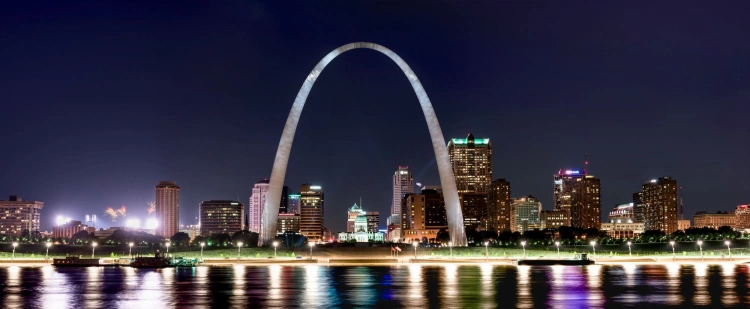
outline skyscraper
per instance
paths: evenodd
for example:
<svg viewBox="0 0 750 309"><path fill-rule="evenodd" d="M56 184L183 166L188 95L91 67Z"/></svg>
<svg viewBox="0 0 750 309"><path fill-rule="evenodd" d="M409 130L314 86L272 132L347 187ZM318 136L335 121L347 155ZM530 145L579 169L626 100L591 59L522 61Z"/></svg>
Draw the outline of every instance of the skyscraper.
<svg viewBox="0 0 750 309"><path fill-rule="evenodd" d="M452 138L447 145L451 164L456 182L458 193L487 193L487 189L492 179L492 147L489 138L475 138L471 133L465 138Z"/></svg>
<svg viewBox="0 0 750 309"><path fill-rule="evenodd" d="M425 189L419 194L407 194L402 201L402 236L405 242L422 241L425 237L430 243L434 242L440 229L448 229L445 203L442 192L437 190Z"/></svg>
<svg viewBox="0 0 750 309"><path fill-rule="evenodd" d="M644 222L646 231L651 230L659 230L663 231L668 235L677 230L677 204L677 184L675 180L665 176L660 178L651 180L642 185L642 202L646 205L645 210Z"/></svg>
<svg viewBox="0 0 750 309"><path fill-rule="evenodd" d="M486 222L488 204L487 197L487 193L462 193L458 196L464 219L464 226L469 229L475 229L479 227L486 228L486 226L482 226L482 221Z"/></svg>
<svg viewBox="0 0 750 309"><path fill-rule="evenodd" d="M250 198L247 227L248 226L248 231L260 233L261 222L261 218L263 213L263 208L265 204L268 190L269 186L269 179L263 179L255 184L252 190L252 194Z"/></svg>
<svg viewBox="0 0 750 309"><path fill-rule="evenodd" d="M576 170L560 170L558 173L553 175L553 202L555 211L566 211L569 215L570 221L567 226L582 228L600 228L601 224L600 211L601 213L600 194L600 181L595 176L586 174Z"/></svg>
<svg viewBox="0 0 750 309"><path fill-rule="evenodd" d="M202 201L199 206L200 228L200 235L207 236L214 234L226 233L231 234L244 228L244 206L239 201L223 200Z"/></svg>
<svg viewBox="0 0 750 309"><path fill-rule="evenodd" d="M323 236L324 214L324 195L321 186L306 184L300 185L300 210L301 214L300 223L300 232L302 235L307 237L308 241L313 242L321 241Z"/></svg>
<svg viewBox="0 0 750 309"><path fill-rule="evenodd" d="M179 231L179 194L180 188L174 181L160 181L158 185L155 186L155 193L156 197L155 204L155 214L157 222L156 235L165 238L169 238Z"/></svg>
<svg viewBox="0 0 750 309"><path fill-rule="evenodd" d="M391 210L391 216L390 223L395 224L399 224L400 222L401 208L401 202L405 194L414 193L414 183L413 176L407 166L399 166L397 171L393 174L393 196Z"/></svg>
<svg viewBox="0 0 750 309"><path fill-rule="evenodd" d="M287 213L294 214L300 214L300 194L289 194L288 199L288 204Z"/></svg>
<svg viewBox="0 0 750 309"><path fill-rule="evenodd" d="M541 223L540 216L542 207L542 203L538 201L538 199L530 195L519 198L512 199L513 208L515 209L516 216L516 231L523 232L541 228Z"/></svg>
<svg viewBox="0 0 750 309"><path fill-rule="evenodd" d="M21 236L26 231L29 233L40 230L40 210L44 207L44 202L34 201L25 201L17 196L10 196L9 201L0 201L0 230L0 235L8 235Z"/></svg>
<svg viewBox="0 0 750 309"><path fill-rule="evenodd" d="M646 205L643 201L643 193L641 192L637 192L633 194L633 206L634 222L645 222L645 211Z"/></svg>
<svg viewBox="0 0 750 309"><path fill-rule="evenodd" d="M289 187L288 186L284 186L282 190L281 198L280 201L279 214L286 213L288 212L289 204L289 195L291 192Z"/></svg>
<svg viewBox="0 0 750 309"><path fill-rule="evenodd" d="M511 187L509 182L504 179L497 179L492 181L488 189L487 206L487 225L488 230L494 231L499 233L505 231L512 231L511 220L512 208L511 197Z"/></svg>

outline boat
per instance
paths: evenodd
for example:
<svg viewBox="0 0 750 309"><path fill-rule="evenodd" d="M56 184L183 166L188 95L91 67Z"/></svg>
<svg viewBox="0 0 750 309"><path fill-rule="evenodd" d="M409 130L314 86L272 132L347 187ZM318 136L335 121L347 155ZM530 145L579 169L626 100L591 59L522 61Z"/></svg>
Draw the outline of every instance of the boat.
<svg viewBox="0 0 750 309"><path fill-rule="evenodd" d="M134 258L130 266L136 268L155 268L178 267L193 267L197 262L196 258L192 260L178 257L172 259L165 257L157 250L154 257L138 257Z"/></svg>
<svg viewBox="0 0 750 309"><path fill-rule="evenodd" d="M97 258L82 258L79 256L69 256L64 258L53 258L53 265L57 267L80 267L101 266L105 266L101 259Z"/></svg>
<svg viewBox="0 0 750 309"><path fill-rule="evenodd" d="M576 257L573 259L524 259L516 261L514 264L519 265L572 265L576 266L591 265L595 264L595 261L588 259L587 254L576 254Z"/></svg>

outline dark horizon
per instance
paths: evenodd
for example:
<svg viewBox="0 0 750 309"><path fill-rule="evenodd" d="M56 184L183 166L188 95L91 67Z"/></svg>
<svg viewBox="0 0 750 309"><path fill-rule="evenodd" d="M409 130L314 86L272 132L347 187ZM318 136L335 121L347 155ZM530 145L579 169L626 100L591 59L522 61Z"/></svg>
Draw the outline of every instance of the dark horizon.
<svg viewBox="0 0 750 309"><path fill-rule="evenodd" d="M0 69L0 103L5 118L0 127L6 148L0 154L0 200L12 195L44 202L41 229L49 230L58 214L81 220L85 214L96 214L102 227L124 225L105 220L104 208L126 205L131 217L146 218L146 202L154 201L154 187L160 180L173 180L180 186L180 221L192 225L201 200L238 200L247 206L253 184L269 176L282 129L299 87L316 63L331 50L351 42L370 41L392 49L412 67L431 99L446 141L468 135L490 138L493 146L493 177L509 180L514 198L530 194L541 199L544 210L552 209L552 175L561 169L582 169L588 152L588 172L601 180L602 218L617 204L627 203L647 180L670 175L683 188L686 219L698 211L733 211L737 205L750 203L745 179L750 171L750 87L750 40L746 40L750 22L744 15L750 7L747 2L691 3L664 1L643 8L627 3L511 3L412 2L399 4L337 2L335 6L249 2L159 4L144 1L136 4L88 2L77 6L61 3L4 3L0 8L0 55L7 64ZM325 194L325 226L335 232L345 231L346 209L362 198L365 210L381 212L381 229L390 210L391 178L399 166L409 165L417 183L440 185L425 120L406 77L387 57L367 49L343 53L325 69L311 91L296 134L285 182L295 193L304 182L321 185Z"/></svg>

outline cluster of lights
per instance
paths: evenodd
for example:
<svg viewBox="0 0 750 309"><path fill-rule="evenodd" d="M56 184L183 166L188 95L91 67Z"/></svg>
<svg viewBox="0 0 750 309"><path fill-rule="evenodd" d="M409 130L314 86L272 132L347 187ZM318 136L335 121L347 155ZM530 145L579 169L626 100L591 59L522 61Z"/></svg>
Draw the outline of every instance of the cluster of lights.
<svg viewBox="0 0 750 309"><path fill-rule="evenodd" d="M67 217L57 216L56 221L56 225L62 225L70 222L71 220L71 218Z"/></svg>

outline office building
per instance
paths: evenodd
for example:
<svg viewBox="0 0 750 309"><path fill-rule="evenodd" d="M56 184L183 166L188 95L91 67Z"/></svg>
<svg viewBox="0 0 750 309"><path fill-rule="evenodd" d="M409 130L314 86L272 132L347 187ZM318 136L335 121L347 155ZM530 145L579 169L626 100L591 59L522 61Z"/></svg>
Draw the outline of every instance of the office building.
<svg viewBox="0 0 750 309"><path fill-rule="evenodd" d="M163 238L169 238L179 231L179 196L180 188L174 181L160 181L158 185L155 186L155 216L157 221L157 225L155 230L156 236L159 236Z"/></svg>
<svg viewBox="0 0 750 309"><path fill-rule="evenodd" d="M288 204L287 213L296 214L300 214L300 195L298 194L289 194L288 199Z"/></svg>
<svg viewBox="0 0 750 309"><path fill-rule="evenodd" d="M735 211L736 219L736 229L743 230L750 229L750 205L746 204L737 206Z"/></svg>
<svg viewBox="0 0 750 309"><path fill-rule="evenodd" d="M365 224L363 228L366 230L366 218L364 217L364 213L365 213L363 209L355 203L352 207L348 209L347 214L347 228L346 232L348 233L352 233L356 232L355 227L355 223L357 219L359 216L363 216L363 221L364 219Z"/></svg>
<svg viewBox="0 0 750 309"><path fill-rule="evenodd" d="M464 226L469 229L475 229L479 228L486 229L486 222L488 204L487 199L487 193L459 193L459 200L462 211L464 222ZM485 222L483 227L482 222Z"/></svg>
<svg viewBox="0 0 750 309"><path fill-rule="evenodd" d="M449 156L455 179L458 193L486 193L492 179L492 146L489 138L475 138L471 133L465 138L452 138L447 145Z"/></svg>
<svg viewBox="0 0 750 309"><path fill-rule="evenodd" d="M300 225L301 217L299 214L289 213L283 213L278 215L277 224L277 234L289 232L300 233Z"/></svg>
<svg viewBox="0 0 750 309"><path fill-rule="evenodd" d="M375 233L379 232L379 227L380 219L379 212L375 211L368 211L366 213L367 231L370 233Z"/></svg>
<svg viewBox="0 0 750 309"><path fill-rule="evenodd" d="M694 227L699 228L710 228L717 229L723 226L727 226L733 229L737 226L737 217L735 213L730 212L726 212L708 213L704 211L698 212L693 216Z"/></svg>
<svg viewBox="0 0 750 309"><path fill-rule="evenodd" d="M641 192L637 192L633 194L633 214L634 218L633 221L636 222L645 222L646 206L646 205L643 201L643 193Z"/></svg>
<svg viewBox="0 0 750 309"><path fill-rule="evenodd" d="M323 241L324 217L324 194L321 186L317 185L303 184L300 188L300 210L301 214L300 223L300 233L307 238L311 242L316 242Z"/></svg>
<svg viewBox="0 0 750 309"><path fill-rule="evenodd" d="M435 243L437 234L440 229L448 229L447 222L446 209L442 193L437 190L422 190L421 194L407 194L402 201L402 217L401 222L402 238L406 243L415 242L420 242L424 239L431 243Z"/></svg>
<svg viewBox="0 0 750 309"><path fill-rule="evenodd" d="M44 207L44 202L34 201L25 201L17 196L10 196L8 201L0 200L0 235L13 236L21 236L24 232L31 233L40 230L40 210Z"/></svg>
<svg viewBox="0 0 750 309"><path fill-rule="evenodd" d="M645 230L659 230L664 232L670 234L677 230L677 204L677 185L676 180L666 177L651 180L642 185L642 203L646 204L644 218Z"/></svg>
<svg viewBox="0 0 750 309"><path fill-rule="evenodd" d="M634 203L625 203L623 204L619 204L615 206L613 210L609 212L608 219L609 223L630 223L635 222L634 209Z"/></svg>
<svg viewBox="0 0 750 309"><path fill-rule="evenodd" d="M269 179L264 179L255 183L252 189L252 193L249 199L248 219L247 226L248 230L252 232L260 233L261 223L261 218L263 214L263 209L265 205L269 187Z"/></svg>
<svg viewBox="0 0 750 309"><path fill-rule="evenodd" d="M600 179L592 175L585 175L582 177L576 178L571 191L572 197L570 209L570 219L572 227L587 229L592 228L601 229Z"/></svg>
<svg viewBox="0 0 750 309"><path fill-rule="evenodd" d="M618 223L608 222L601 224L601 231L606 232L608 236L613 238L620 239L625 238L632 239L641 235L644 231L644 223L642 222Z"/></svg>
<svg viewBox="0 0 750 309"><path fill-rule="evenodd" d="M496 179L491 182L488 188L487 199L487 229L499 233L506 231L512 231L515 223L511 224L512 207L511 196L511 187L509 182L504 179Z"/></svg>
<svg viewBox="0 0 750 309"><path fill-rule="evenodd" d="M678 230L683 232L688 229L691 228L691 221L686 219L679 219L681 220L677 220L678 224Z"/></svg>
<svg viewBox="0 0 750 309"><path fill-rule="evenodd" d="M61 238L66 239L72 238L72 236L81 231L87 231L88 226L84 224L80 221L75 220L71 220L64 223L53 226L52 231L52 237L55 239Z"/></svg>
<svg viewBox="0 0 750 309"><path fill-rule="evenodd" d="M196 237L201 235L200 229L200 225L199 224L195 224L193 225L180 225L180 232L187 233L190 237L190 241L192 242L195 238Z"/></svg>
<svg viewBox="0 0 750 309"><path fill-rule="evenodd" d="M540 219L541 229L557 230L562 226L569 226L570 218L569 211L563 210L557 210L545 211L543 210L540 215Z"/></svg>
<svg viewBox="0 0 750 309"><path fill-rule="evenodd" d="M215 234L227 233L231 235L233 233L242 230L244 226L243 217L244 219L244 206L237 201L227 200L212 200L210 201L203 201L199 206L200 235L205 236L209 236Z"/></svg>
<svg viewBox="0 0 750 309"><path fill-rule="evenodd" d="M279 214L286 213L288 212L289 206L289 196L291 192L289 187L288 186L284 186L282 190L282 195L281 193L280 201Z"/></svg>
<svg viewBox="0 0 750 309"><path fill-rule="evenodd" d="M409 194L414 193L414 183L413 176L407 166L399 166L397 171L394 174L392 180L393 191L391 211L392 224L398 224L398 218L400 218L401 210L401 202L405 194Z"/></svg>
<svg viewBox="0 0 750 309"><path fill-rule="evenodd" d="M541 223L540 216L542 208L542 203L536 198L530 195L519 198L512 199L512 206L515 211L516 219L516 231L523 232L541 228Z"/></svg>

